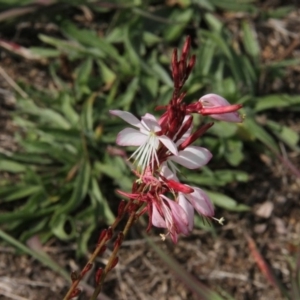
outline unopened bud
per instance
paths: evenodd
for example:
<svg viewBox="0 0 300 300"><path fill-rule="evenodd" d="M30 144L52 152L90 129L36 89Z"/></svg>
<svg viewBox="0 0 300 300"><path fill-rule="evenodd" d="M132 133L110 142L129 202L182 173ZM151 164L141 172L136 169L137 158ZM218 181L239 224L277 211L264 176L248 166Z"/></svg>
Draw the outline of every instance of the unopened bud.
<svg viewBox="0 0 300 300"><path fill-rule="evenodd" d="M106 245L103 245L100 250L98 254L100 256L104 253L107 248Z"/></svg>
<svg viewBox="0 0 300 300"><path fill-rule="evenodd" d="M112 238L113 232L112 228L110 225L108 229L107 228L106 240L110 240Z"/></svg>
<svg viewBox="0 0 300 300"><path fill-rule="evenodd" d="M80 277L79 273L76 271L72 271L71 274L71 281L73 282L79 279Z"/></svg>
<svg viewBox="0 0 300 300"><path fill-rule="evenodd" d="M88 263L84 268L81 273L81 277L82 277L92 268L92 264L90 263Z"/></svg>
<svg viewBox="0 0 300 300"><path fill-rule="evenodd" d="M192 70L196 62L196 56L194 55L193 54L189 61L188 65L186 69L186 76L188 77Z"/></svg>
<svg viewBox="0 0 300 300"><path fill-rule="evenodd" d="M119 204L118 209L118 217L121 217L124 213L124 209L126 205L126 203L123 199Z"/></svg>
<svg viewBox="0 0 300 300"><path fill-rule="evenodd" d="M96 270L95 279L96 284L97 286L100 282L100 278L101 279L103 273L103 269L102 268L98 268L97 272Z"/></svg>
<svg viewBox="0 0 300 300"><path fill-rule="evenodd" d="M75 288L69 297L69 299L75 298L76 297L80 294L81 290L79 288Z"/></svg>
<svg viewBox="0 0 300 300"><path fill-rule="evenodd" d="M117 257L115 257L109 269L109 271L113 269L117 264L119 260L119 258Z"/></svg>
<svg viewBox="0 0 300 300"><path fill-rule="evenodd" d="M97 244L98 243L99 244L102 240L106 238L107 233L107 229L103 229L100 234L98 240Z"/></svg>
<svg viewBox="0 0 300 300"><path fill-rule="evenodd" d="M124 235L123 232L119 232L118 236L114 244L114 248L119 248L122 243L124 239Z"/></svg>
<svg viewBox="0 0 300 300"><path fill-rule="evenodd" d="M181 58L184 62L185 61L188 55L190 48L191 42L191 38L189 35L186 39L186 40L183 46Z"/></svg>
<svg viewBox="0 0 300 300"><path fill-rule="evenodd" d="M194 191L194 189L186 185L176 181L172 180L167 180L167 184L170 189L172 189L177 192L181 192L187 194L193 193Z"/></svg>
<svg viewBox="0 0 300 300"><path fill-rule="evenodd" d="M214 123L207 123L201 127L184 141L183 143L179 145L178 150L179 151L183 150L184 149L191 144L197 139L205 133L209 128L213 126Z"/></svg>

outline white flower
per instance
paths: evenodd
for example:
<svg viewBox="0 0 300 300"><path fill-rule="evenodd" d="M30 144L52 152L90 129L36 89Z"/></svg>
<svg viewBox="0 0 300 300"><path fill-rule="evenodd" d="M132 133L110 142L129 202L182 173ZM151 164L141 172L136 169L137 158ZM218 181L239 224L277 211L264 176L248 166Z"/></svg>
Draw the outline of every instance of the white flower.
<svg viewBox="0 0 300 300"><path fill-rule="evenodd" d="M140 129L138 130L131 128L126 128L120 132L117 137L116 144L123 146L138 146L137 150L132 154L130 158L135 157L135 161L140 169L140 171L142 174L150 162L153 170L155 160L159 167L159 162L157 154L157 151L161 142L172 154L176 156L178 152L177 148L173 141L164 135L157 135L162 130L156 119L153 115L149 114L145 114L141 119L141 121L136 118L135 116L128 112L117 110L110 110L110 113L121 118L128 123Z"/></svg>

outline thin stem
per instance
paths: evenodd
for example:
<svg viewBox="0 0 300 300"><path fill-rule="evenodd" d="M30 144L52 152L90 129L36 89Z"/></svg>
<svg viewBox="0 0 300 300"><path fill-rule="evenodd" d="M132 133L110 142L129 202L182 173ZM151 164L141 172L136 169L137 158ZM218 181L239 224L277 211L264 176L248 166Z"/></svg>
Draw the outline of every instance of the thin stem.
<svg viewBox="0 0 300 300"><path fill-rule="evenodd" d="M112 264L114 261L116 257L118 252L121 245L121 242L119 245L115 247L104 270L99 283L96 287L92 296L90 299L91 300L96 300L98 296L102 289L103 283L106 277L106 276L111 269ZM136 215L136 211L132 212L129 218L123 231L124 238L126 236L135 219Z"/></svg>
<svg viewBox="0 0 300 300"><path fill-rule="evenodd" d="M97 246L94 251L90 258L83 269L81 270L83 270L87 269L89 265L94 263L95 260L102 248L108 241L109 240L103 239ZM64 300L69 300L74 290L75 290L82 279L84 274L82 276L82 271L81 273L77 279L73 281L67 293L63 299ZM131 202L128 202L125 207L122 215L117 217L113 224L111 226L112 230L116 228L116 227L123 218ZM124 232L126 228L127 227L125 227Z"/></svg>

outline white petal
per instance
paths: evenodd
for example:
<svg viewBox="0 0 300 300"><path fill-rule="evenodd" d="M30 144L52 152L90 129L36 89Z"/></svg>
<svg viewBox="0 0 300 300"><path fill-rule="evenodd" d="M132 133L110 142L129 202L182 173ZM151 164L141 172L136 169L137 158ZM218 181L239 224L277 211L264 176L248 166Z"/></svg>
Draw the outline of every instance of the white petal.
<svg viewBox="0 0 300 300"><path fill-rule="evenodd" d="M172 140L166 136L164 135L160 136L157 136L160 141L164 144L169 151L175 155L178 155L178 151L176 146Z"/></svg>
<svg viewBox="0 0 300 300"><path fill-rule="evenodd" d="M148 136L135 129L131 128L126 128L120 132L119 133L117 136L116 142L118 145L125 146L139 146L143 144L147 141L148 137Z"/></svg>
<svg viewBox="0 0 300 300"><path fill-rule="evenodd" d="M181 151L179 151L178 156L171 156L169 159L190 169L195 169L200 167L208 163L212 156L211 152L205 148L201 147L194 146L190 146Z"/></svg>
<svg viewBox="0 0 300 300"><path fill-rule="evenodd" d="M150 118L142 117L141 125L148 131L155 132L157 132L161 130L161 128L159 124L158 123L154 117L154 119Z"/></svg>
<svg viewBox="0 0 300 300"><path fill-rule="evenodd" d="M140 128L141 126L141 121L132 114L129 112L118 110L109 110L110 114L117 116L121 118L125 121L133 126Z"/></svg>
<svg viewBox="0 0 300 300"><path fill-rule="evenodd" d="M212 217L214 214L214 209L213 205L210 200L208 196L204 191L199 188L195 187L191 187L194 189L194 192L190 194L185 194L186 197L199 214L201 214L205 216Z"/></svg>
<svg viewBox="0 0 300 300"><path fill-rule="evenodd" d="M179 145L187 139L191 134L193 126L193 123L191 123L191 125L188 129L184 134L176 143L177 147ZM181 127L178 131L179 132L183 126L184 126L186 122L189 118L191 116L185 116L183 123Z"/></svg>
<svg viewBox="0 0 300 300"><path fill-rule="evenodd" d="M171 180L179 181L176 175L176 174L173 173L167 165L168 164L164 163L161 166L161 172L160 170L161 175L168 179L173 179Z"/></svg>

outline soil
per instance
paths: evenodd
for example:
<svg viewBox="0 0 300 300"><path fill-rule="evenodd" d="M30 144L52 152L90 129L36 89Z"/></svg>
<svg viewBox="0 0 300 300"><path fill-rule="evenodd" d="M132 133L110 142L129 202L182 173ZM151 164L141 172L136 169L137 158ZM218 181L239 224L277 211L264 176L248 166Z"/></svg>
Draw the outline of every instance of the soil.
<svg viewBox="0 0 300 300"><path fill-rule="evenodd" d="M248 236L252 237L259 251L273 269L275 274L286 288L291 288L289 259L297 254L300 238L300 204L299 199L300 179L281 163L278 159L259 153L251 153L241 168L250 174L250 182L228 185L223 192L250 206L252 211L242 213L230 212L219 209L215 212L218 217L224 216L226 221L224 226L215 225L216 230L215 234L196 228L190 237L181 237L176 247L168 240L162 242L157 232L151 231L149 235L165 253L174 258L186 270L199 280L227 299L229 295L238 300L268 299L278 300L283 298L276 287L272 286L260 270L250 250ZM138 222L131 230L127 239L123 244L119 256L120 260L117 266L109 275L106 281L101 299L127 300L138 299L180 300L197 298L159 257L143 238L142 233L146 226ZM2 245L0 249L0 299L32 300L43 299L61 299L68 288L68 282L29 256L17 253L14 248ZM300 9L293 11L278 23L270 21L255 23L255 19L251 20L257 32L262 52L261 60L265 62L279 61L285 58L300 58ZM46 66L42 63L16 56L9 52L1 50L1 67L9 77L18 82L29 82L40 88L52 88ZM17 146L13 140L14 126L9 116L14 104L14 89L0 73L0 133L1 149L14 151ZM61 266L68 270L80 269L84 264L87 257L78 261L75 257L75 245L66 245L54 239L41 247ZM295 94L300 92L300 66L292 66L287 68L282 81L270 82L265 78L261 78L261 93L284 92ZM300 118L298 114L280 115L274 111L274 117L300 133ZM285 156L299 169L300 159L298 153L283 148ZM230 27L241 18L238 14L221 16L230 20ZM109 249L104 256L96 262L100 265L108 258ZM91 289L93 284L93 275L86 279L86 283ZM1 172L0 181L12 175ZM21 33L20 37L13 36L14 43L25 37ZM87 299L86 288L79 299Z"/></svg>

